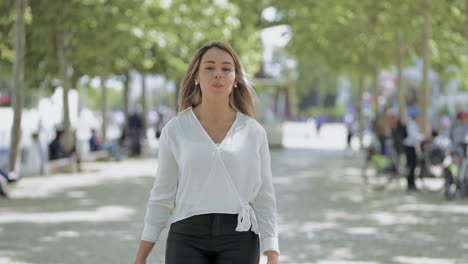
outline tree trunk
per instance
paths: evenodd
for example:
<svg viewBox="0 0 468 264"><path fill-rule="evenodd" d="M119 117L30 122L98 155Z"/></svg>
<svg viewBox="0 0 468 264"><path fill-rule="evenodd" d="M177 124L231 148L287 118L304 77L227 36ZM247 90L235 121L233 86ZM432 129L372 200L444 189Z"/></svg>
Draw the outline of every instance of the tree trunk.
<svg viewBox="0 0 468 264"><path fill-rule="evenodd" d="M465 45L466 49L465 50L466 54L465 55L467 58L468 60L468 0L466 0L465 5Z"/></svg>
<svg viewBox="0 0 468 264"><path fill-rule="evenodd" d="M87 97L88 99L87 92L87 87L83 86L80 85L78 81L77 82L73 82L75 83L75 88L76 86L78 91L79 97L79 101L78 106L79 104L79 110L78 112L80 115L82 110L87 108Z"/></svg>
<svg viewBox="0 0 468 264"><path fill-rule="evenodd" d="M128 124L129 110L129 92L130 86L129 88L130 82L130 75L127 69L124 73L125 81L124 79L124 84L123 103L123 109L125 121L124 124L126 125Z"/></svg>
<svg viewBox="0 0 468 264"><path fill-rule="evenodd" d="M176 90L174 94L175 100L174 99L175 104L175 108L178 113L179 109L179 101L178 101L180 89L181 81L182 81L181 78L177 78L175 81L176 85ZM158 103L162 103L162 99L161 101L161 102ZM160 97L162 98L162 96Z"/></svg>
<svg viewBox="0 0 468 264"><path fill-rule="evenodd" d="M406 123L407 112L406 97L406 92L403 73L404 64L405 46L403 33L401 31L397 31L398 60L397 64L398 66L398 76L397 93L399 113L400 120L404 123Z"/></svg>
<svg viewBox="0 0 468 264"><path fill-rule="evenodd" d="M142 128L143 137L146 138L147 125L146 118L147 113L146 94L146 75L144 74L142 74L142 81L141 86L142 84L141 105L142 109L141 110Z"/></svg>
<svg viewBox="0 0 468 264"><path fill-rule="evenodd" d="M466 0L465 5L465 38L466 52L467 52L466 56L468 56L468 0Z"/></svg>
<svg viewBox="0 0 468 264"><path fill-rule="evenodd" d="M289 88L289 93L290 99L289 97L290 106L291 116L293 119L293 120L299 116L299 111L297 95L297 90L294 85L291 85ZM290 84L294 83L291 80Z"/></svg>
<svg viewBox="0 0 468 264"><path fill-rule="evenodd" d="M378 64L376 64L374 70L374 92L373 90L374 95L374 99L372 102L372 110L375 115L375 118L377 118L378 114L378 101L380 94L380 81L379 77L380 69ZM376 58L378 58L377 55Z"/></svg>
<svg viewBox="0 0 468 264"><path fill-rule="evenodd" d="M358 115L359 125L359 136L360 148L362 151L363 147L363 141L365 128L364 111L364 77L362 73L360 73L358 79L358 84L359 112L358 110L359 116Z"/></svg>
<svg viewBox="0 0 468 264"><path fill-rule="evenodd" d="M16 0L16 16L14 28L15 32L15 43L14 41L15 59L13 65L13 71L12 75L13 85L13 98L14 118L11 133L9 157L9 172L12 179L17 177L19 168L16 168L16 161L18 157L21 134L21 117L23 105L23 92L24 70L25 48L25 36L24 15L26 4L26 0Z"/></svg>
<svg viewBox="0 0 468 264"><path fill-rule="evenodd" d="M379 20L377 11L369 16L369 22L373 29L372 32L372 36L375 40L374 47L370 50L372 51L371 55L372 55L375 62L373 71L374 77L373 75L374 81L373 87L374 89L373 93L374 95L374 99L371 103L371 108L374 115L375 120L377 119L379 114L378 111L378 102L380 91L380 81L379 77L380 71L380 67L379 63L380 53L378 47L379 37L379 33L377 28ZM374 128L375 130L375 125Z"/></svg>
<svg viewBox="0 0 468 264"><path fill-rule="evenodd" d="M68 45L65 32L63 31L59 31L56 36L57 44L57 54L59 62L59 70L62 83L63 95L63 115L64 145L66 150L69 151L73 145L71 132L69 110L69 104L68 95L70 88L69 64L68 59Z"/></svg>
<svg viewBox="0 0 468 264"><path fill-rule="evenodd" d="M430 18L431 4L431 0L426 0L426 5L424 13L424 25L423 48L423 70L422 77L423 77L420 94L420 105L422 114L421 115L421 132L427 136L429 132L429 122L428 109L430 102L430 95L431 93L429 83L430 56L429 44L431 37L431 23Z"/></svg>
<svg viewBox="0 0 468 264"><path fill-rule="evenodd" d="M279 108L279 99L281 91L280 90L278 87L275 87L274 90L274 95L273 112L274 112L276 116L278 116Z"/></svg>
<svg viewBox="0 0 468 264"><path fill-rule="evenodd" d="M291 87L288 85L286 85L285 90L285 109L284 109L286 120L291 121L293 120L292 105L292 96Z"/></svg>
<svg viewBox="0 0 468 264"><path fill-rule="evenodd" d="M105 83L107 79L107 76L103 73L100 77L101 97L101 113L102 117L101 130L102 140L105 142L107 139L107 89Z"/></svg>
<svg viewBox="0 0 468 264"><path fill-rule="evenodd" d="M319 108L323 108L325 105L325 96L327 88L327 82L326 78L328 78L325 72L321 77L319 77L317 85L317 107Z"/></svg>

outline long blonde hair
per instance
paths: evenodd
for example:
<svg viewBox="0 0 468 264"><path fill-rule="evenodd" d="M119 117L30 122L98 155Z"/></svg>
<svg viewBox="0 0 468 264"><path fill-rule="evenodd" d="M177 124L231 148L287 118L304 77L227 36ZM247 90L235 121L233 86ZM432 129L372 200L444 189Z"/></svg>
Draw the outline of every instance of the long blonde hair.
<svg viewBox="0 0 468 264"><path fill-rule="evenodd" d="M202 95L200 87L195 85L195 79L198 72L203 55L209 50L213 48L218 48L230 54L234 61L237 87L233 87L232 91L229 96L229 104L233 109L249 116L254 117L254 104L255 92L251 84L246 77L243 66L240 61L239 57L229 43L221 41L213 41L202 46L197 52L193 58L182 80L179 92L178 98L179 112L191 107L195 107L202 103Z"/></svg>

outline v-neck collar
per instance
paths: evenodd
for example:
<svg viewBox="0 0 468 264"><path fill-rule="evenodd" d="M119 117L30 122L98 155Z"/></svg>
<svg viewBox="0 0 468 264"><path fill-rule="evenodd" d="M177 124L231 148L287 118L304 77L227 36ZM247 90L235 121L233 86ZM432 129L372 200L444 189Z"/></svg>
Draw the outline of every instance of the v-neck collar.
<svg viewBox="0 0 468 264"><path fill-rule="evenodd" d="M194 112L192 107L190 107L190 111L195 123L197 123L199 127L203 132L214 147L218 148L222 146L226 139L227 138L230 136L231 132L234 128L239 118L239 112L236 112L236 117L230 128L220 143L218 143L214 142L200 122Z"/></svg>

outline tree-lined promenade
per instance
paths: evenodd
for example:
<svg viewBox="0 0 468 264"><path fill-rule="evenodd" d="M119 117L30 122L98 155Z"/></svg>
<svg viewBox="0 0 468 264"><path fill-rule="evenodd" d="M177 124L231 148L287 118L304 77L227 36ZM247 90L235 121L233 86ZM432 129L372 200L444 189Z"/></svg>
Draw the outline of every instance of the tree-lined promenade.
<svg viewBox="0 0 468 264"><path fill-rule="evenodd" d="M344 126L324 126L328 133L312 140L321 142L322 149L291 148L287 149L275 149L271 151L273 179L278 203L279 225L280 263L357 264L365 263L388 264L459 264L468 262L468 206L465 201L446 202L439 193L429 192L407 194L402 186L394 185L384 191L373 191L365 185L361 176L358 156L344 155L345 139L337 140L333 135L346 133ZM143 226L145 207L158 163L154 158L142 158L125 162L85 163L82 174L59 174L46 177L28 177L21 181L11 194L13 198L0 206L0 264L47 264L56 263L73 264L130 263L135 255ZM167 228L149 258L147 264L164 263L165 244L167 233ZM285 136L295 141L294 133L304 134L304 124L290 124L289 130L294 134ZM259 262L263 264L267 261L263 259Z"/></svg>
<svg viewBox="0 0 468 264"><path fill-rule="evenodd" d="M429 105L432 90L428 75L431 68L444 80L455 77L467 90L468 54L468 0L422 0L410 1L386 0L278 1L274 0L250 1L203 1L87 0L65 1L48 0L36 1L17 0L0 2L0 78L7 80L15 111L10 148L10 171L14 171L20 137L21 111L25 94L34 93L42 86L42 92L61 86L63 90L63 120L67 147L72 145L67 90L80 88L78 84L84 75L101 79L100 108L102 115L102 133L105 138L108 106L105 80L113 76L120 76L123 83L122 110L128 118L129 108L129 80L131 71L145 75L162 75L178 84L193 51L208 40L219 39L230 41L241 55L248 72L252 74L259 71L262 59L261 31L272 26L288 25L291 39L285 49L286 54L297 61L294 77L288 78L286 87L294 98L311 89L316 89L318 94L325 94L330 87L330 80L343 73L351 78L354 98L363 108L362 97L365 87L372 87L374 94L379 95L378 73L393 66L398 67L398 102L401 118L405 119L407 103L420 104L422 111L424 132L429 133ZM423 59L423 79L415 102L408 102L402 71L416 58ZM148 108L145 92L142 88L141 105L144 114ZM373 111L377 113L376 103Z"/></svg>

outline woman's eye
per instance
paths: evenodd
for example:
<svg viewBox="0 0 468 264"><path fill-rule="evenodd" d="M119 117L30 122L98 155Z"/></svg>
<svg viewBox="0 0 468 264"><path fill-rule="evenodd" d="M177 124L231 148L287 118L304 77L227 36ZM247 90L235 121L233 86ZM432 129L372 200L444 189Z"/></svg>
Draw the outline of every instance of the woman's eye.
<svg viewBox="0 0 468 264"><path fill-rule="evenodd" d="M232 71L232 69L228 68L222 68L222 70L228 72ZM215 69L215 67L207 67L204 69L209 70L210 70L210 71Z"/></svg>

